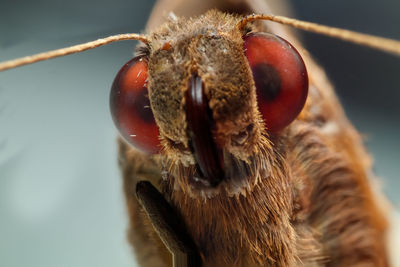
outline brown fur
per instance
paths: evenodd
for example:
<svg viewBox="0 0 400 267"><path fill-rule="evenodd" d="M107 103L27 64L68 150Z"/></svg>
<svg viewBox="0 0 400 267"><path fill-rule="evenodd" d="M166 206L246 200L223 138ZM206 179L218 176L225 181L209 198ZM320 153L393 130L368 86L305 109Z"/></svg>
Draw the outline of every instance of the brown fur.
<svg viewBox="0 0 400 267"><path fill-rule="evenodd" d="M305 108L296 120L279 134L268 135L257 108L254 86L250 70L242 49L242 34L234 26L239 18L214 11L210 11L201 17L188 20L171 21L152 32L149 59L149 92L152 108L159 126L164 149L161 155L153 157L143 155L121 142L120 151L121 165L124 175L124 185L131 221L130 240L135 246L139 262L144 266L159 266L170 263L170 256L152 229L148 220L141 212L133 193L134 183L142 178L150 180L161 189L168 200L181 214L192 237L197 244L206 266L363 266L388 266L385 243L386 220L379 208L371 189L370 180L371 162L363 147L361 138L346 118L323 72L294 40L290 40L300 50L308 68L310 83L309 95ZM237 161L245 162L248 169L244 176L222 182L216 189L197 189L190 186L187 178L193 174L194 159L189 150L186 130L184 93L187 88L188 80L192 72L197 72L204 80L210 107L217 125L214 133L219 143L224 145L225 150L233 155L233 164ZM234 145L235 136L246 129L249 133L244 145ZM264 26L260 25L252 30L269 31ZM171 45L170 50L163 49L165 41Z"/></svg>

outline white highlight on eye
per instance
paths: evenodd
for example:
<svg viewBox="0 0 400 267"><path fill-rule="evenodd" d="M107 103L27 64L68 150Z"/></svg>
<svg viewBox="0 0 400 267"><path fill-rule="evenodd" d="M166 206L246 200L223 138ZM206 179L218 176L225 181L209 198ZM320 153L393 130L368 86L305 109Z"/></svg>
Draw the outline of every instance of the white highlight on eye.
<svg viewBox="0 0 400 267"><path fill-rule="evenodd" d="M131 133L130 137L136 137L138 135L132 134Z"/></svg>
<svg viewBox="0 0 400 267"><path fill-rule="evenodd" d="M177 21L178 19L176 15L174 14L175 13L171 11L170 13L169 11L168 18L173 21Z"/></svg>

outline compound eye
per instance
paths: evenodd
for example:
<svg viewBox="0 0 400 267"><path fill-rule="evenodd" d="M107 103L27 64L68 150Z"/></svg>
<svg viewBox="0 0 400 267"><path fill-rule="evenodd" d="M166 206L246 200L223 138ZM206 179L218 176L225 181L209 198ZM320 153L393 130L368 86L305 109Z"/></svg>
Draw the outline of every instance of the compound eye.
<svg viewBox="0 0 400 267"><path fill-rule="evenodd" d="M110 107L113 120L116 126L123 137L127 141L137 148L147 153L152 154L158 153L160 149L159 130L153 115L148 96L147 84L148 74L147 61L142 57L135 57L126 63L119 71L115 78L111 89L110 98Z"/></svg>
<svg viewBox="0 0 400 267"><path fill-rule="evenodd" d="M273 34L261 33L249 33L244 38L244 51L251 68L256 88L257 99L259 110L262 114L268 131L273 132L278 132L288 125L296 118L303 108L308 94L308 77L305 65L301 57L295 48L287 41Z"/></svg>

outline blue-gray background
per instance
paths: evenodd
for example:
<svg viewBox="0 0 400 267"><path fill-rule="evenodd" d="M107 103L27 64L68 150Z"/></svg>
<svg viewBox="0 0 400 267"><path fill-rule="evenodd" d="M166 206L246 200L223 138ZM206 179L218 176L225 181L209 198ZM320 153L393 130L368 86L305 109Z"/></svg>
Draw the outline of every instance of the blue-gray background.
<svg viewBox="0 0 400 267"><path fill-rule="evenodd" d="M133 266L134 259L125 238L127 221L118 168L116 162L115 130L109 114L108 105L109 88L117 71L131 56L135 42L126 41L79 54L0 73L0 266ZM304 33L305 45L327 71L337 90L350 118L367 139L367 143L374 156L376 173L382 177L385 192L396 205L400 202L398 173L400 169L399 113L400 89L400 58L324 37ZM118 33L141 32L154 1L52 0L0 0L0 60L4 60L71 45ZM305 1L298 0L294 4L297 18L400 39L400 4L399 0Z"/></svg>

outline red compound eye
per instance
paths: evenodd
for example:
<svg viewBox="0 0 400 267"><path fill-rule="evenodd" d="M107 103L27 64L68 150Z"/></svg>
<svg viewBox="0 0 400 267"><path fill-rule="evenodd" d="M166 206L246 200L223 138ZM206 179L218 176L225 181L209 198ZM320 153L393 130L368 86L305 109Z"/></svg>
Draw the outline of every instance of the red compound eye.
<svg viewBox="0 0 400 267"><path fill-rule="evenodd" d="M159 131L154 118L150 105L147 88L148 69L146 60L141 57L136 57L126 63L120 70L115 78L111 89L110 98L110 105L112 117L115 124L123 137L134 146L147 153L153 154L159 152Z"/></svg>
<svg viewBox="0 0 400 267"><path fill-rule="evenodd" d="M272 132L279 131L291 123L298 115L301 111L305 103L308 92L308 78L306 69L303 61L301 57L294 47L285 40L275 35L264 33L250 33L244 37L244 50L252 71L253 77L256 87L257 98L259 110L262 114L268 130Z"/></svg>

